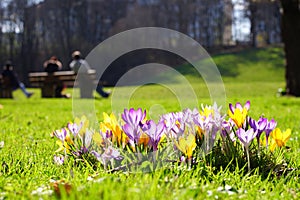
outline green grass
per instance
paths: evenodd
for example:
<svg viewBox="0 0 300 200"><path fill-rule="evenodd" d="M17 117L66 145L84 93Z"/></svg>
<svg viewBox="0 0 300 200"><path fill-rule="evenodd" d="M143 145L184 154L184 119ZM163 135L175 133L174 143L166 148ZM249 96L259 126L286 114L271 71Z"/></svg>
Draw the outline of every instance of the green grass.
<svg viewBox="0 0 300 200"><path fill-rule="evenodd" d="M268 48L250 49L235 53L227 54L220 54L212 56L213 60L217 66L222 76L224 82L264 82L277 82L284 81L284 54L282 48L278 47L274 47L272 48ZM177 68L180 73L185 74L189 78L195 77L198 78L198 74L196 70L192 67L188 65L183 66L185 67L179 67Z"/></svg>
<svg viewBox="0 0 300 200"><path fill-rule="evenodd" d="M196 169L192 170L177 168L171 171L163 168L151 173L119 173L109 174L101 171L95 172L88 168L75 167L71 165L57 166L53 164L53 155L57 147L54 139L49 136L51 132L64 126L73 119L72 108L72 99L40 99L40 90L34 89L29 90L36 92L32 98L26 99L20 91L14 92L14 100L1 99L0 103L5 107L0 111L0 140L5 142L4 146L0 151L0 199L39 199L40 195L33 195L32 192L40 187L49 187L51 179L58 180L63 179L72 186L70 197L63 193L61 198L80 199L217 199L258 199L300 199L300 186L298 170L280 178L265 178L256 173L244 176L241 169L231 172L224 169L214 173L201 162ZM278 87L284 87L284 77L283 54L281 48L266 48L249 50L234 54L217 55L213 57L215 61L220 68L226 91L226 103L239 101L244 102L249 99L251 103L250 115L257 118L262 114L268 118L273 118L278 121L278 126L283 129L292 128L292 136L287 145L292 148L285 155L290 162L289 167L298 169L300 162L299 138L300 122L299 110L300 106L300 99L289 97L276 97ZM127 106L147 108L150 112L151 118L157 119L159 114L172 111L178 111L185 107L194 107L193 97L186 90L186 85L174 83L170 86L149 85L141 87L121 87L116 89L112 88L113 96L108 99L97 98L97 100L75 99L76 103L87 107L94 106L97 118L102 121L102 112L118 111ZM195 76L191 69L181 69L181 73L188 78L196 94L199 104L212 104L206 87L201 80ZM177 87L186 97L178 98L179 94L173 93L167 87ZM59 197L53 195L41 195L43 199L54 199ZM90 175L94 175L94 181L87 180ZM128 92L132 91L128 100Z"/></svg>

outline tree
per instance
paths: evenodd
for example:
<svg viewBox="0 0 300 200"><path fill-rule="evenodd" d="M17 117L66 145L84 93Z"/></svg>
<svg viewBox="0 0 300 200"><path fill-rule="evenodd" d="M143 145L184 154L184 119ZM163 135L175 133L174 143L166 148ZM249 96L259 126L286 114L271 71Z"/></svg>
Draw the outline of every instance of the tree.
<svg viewBox="0 0 300 200"><path fill-rule="evenodd" d="M286 90L287 94L299 97L300 95L300 60L299 56L300 48L300 38L299 40L300 32L300 0L280 0L282 7L283 11L282 16L282 37L284 44L284 48L286 59Z"/></svg>
<svg viewBox="0 0 300 200"><path fill-rule="evenodd" d="M16 67L15 69L19 75L21 79L24 79L24 74L26 74L28 65L24 65L24 57L26 56L23 51L24 23L25 8L31 4L32 4L31 0L11 0L6 2L9 4L7 4L5 12L4 19L7 25L6 29L7 29L5 33L8 38L8 43L9 51L6 57L13 62Z"/></svg>

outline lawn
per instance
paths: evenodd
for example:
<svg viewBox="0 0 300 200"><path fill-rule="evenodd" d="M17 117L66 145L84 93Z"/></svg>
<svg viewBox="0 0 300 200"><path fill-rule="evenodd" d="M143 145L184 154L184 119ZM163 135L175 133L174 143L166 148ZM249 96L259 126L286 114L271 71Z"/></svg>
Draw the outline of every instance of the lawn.
<svg viewBox="0 0 300 200"><path fill-rule="evenodd" d="M60 188L60 198L81 199L241 199L299 199L300 195L299 168L300 163L299 144L300 117L298 113L300 109L300 99L291 97L277 97L277 90L284 87L284 71L283 50L278 47L246 50L239 53L216 55L213 58L221 73L226 91L226 104L230 103L251 101L250 115L256 118L262 115L270 119L274 118L282 129L292 128L292 135L287 144L289 148L284 154L289 166L293 171L277 178L273 176L263 176L256 171L249 174L243 172L247 169L241 167L231 171L227 169L214 170L205 164L200 164L196 167L191 169L183 167L165 168L163 167L153 172L122 172L108 173L103 170L94 170L89 167L73 166L71 162L60 166L53 163L53 156L58 147L54 138L49 136L52 132L65 126L68 122L73 121L72 105L73 101L83 112L89 115L91 107L99 121L103 120L102 112L109 112L114 111L116 115L126 107L142 108L148 110L148 117L157 120L160 115L167 112L179 111L186 107L195 108L194 96L189 96L186 85L176 82L166 86L154 84L138 87L133 86L112 88L112 95L108 100L98 97L94 100L80 99L76 98L72 99L41 99L38 89L28 89L35 92L31 99L26 99L19 90L14 93L14 100L1 99L0 104L4 105L0 112L0 141L4 141L4 146L0 148L0 199L54 199L59 197L54 190L53 181L62 180L67 183L67 189ZM187 79L197 98L198 108L202 104L212 104L206 85L192 68L185 65L176 69ZM174 91L180 91L180 95L169 89L175 87ZM223 114L227 112L228 107L222 109Z"/></svg>

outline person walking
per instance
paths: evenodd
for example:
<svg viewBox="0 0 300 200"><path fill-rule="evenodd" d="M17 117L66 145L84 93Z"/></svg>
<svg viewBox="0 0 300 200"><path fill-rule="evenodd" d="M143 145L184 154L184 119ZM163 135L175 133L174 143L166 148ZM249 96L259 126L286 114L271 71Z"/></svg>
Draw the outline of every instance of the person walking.
<svg viewBox="0 0 300 200"><path fill-rule="evenodd" d="M30 98L33 94L32 92L28 92L24 84L18 78L17 74L14 72L13 67L10 61L7 61L4 67L3 68L2 76L4 80L6 80L7 83L5 84L9 84L12 89L12 90L21 89L21 90L27 98Z"/></svg>

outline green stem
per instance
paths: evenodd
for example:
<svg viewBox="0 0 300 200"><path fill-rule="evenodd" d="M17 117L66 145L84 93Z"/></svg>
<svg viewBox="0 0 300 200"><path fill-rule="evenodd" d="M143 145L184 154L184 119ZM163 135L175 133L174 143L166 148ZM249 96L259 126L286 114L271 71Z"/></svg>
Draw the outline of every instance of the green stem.
<svg viewBox="0 0 300 200"><path fill-rule="evenodd" d="M250 173L251 168L250 165L250 159L248 147L246 147L247 160L248 166L248 172Z"/></svg>

